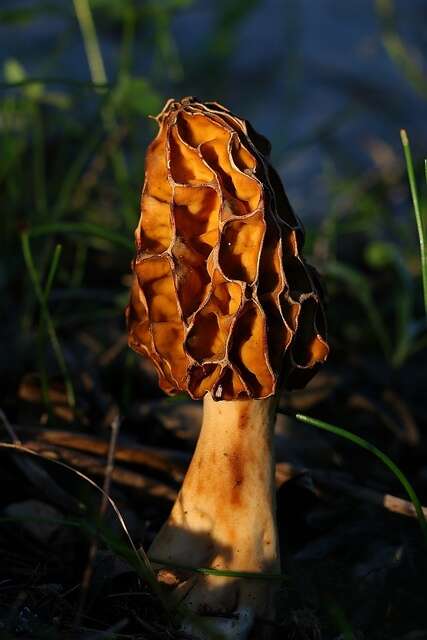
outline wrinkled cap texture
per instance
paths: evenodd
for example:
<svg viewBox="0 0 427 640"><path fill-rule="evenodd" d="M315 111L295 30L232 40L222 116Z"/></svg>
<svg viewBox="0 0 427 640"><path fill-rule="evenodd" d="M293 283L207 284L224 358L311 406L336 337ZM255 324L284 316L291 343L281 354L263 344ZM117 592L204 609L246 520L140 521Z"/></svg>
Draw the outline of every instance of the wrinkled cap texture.
<svg viewBox="0 0 427 640"><path fill-rule="evenodd" d="M141 217L135 233L136 247L130 303L126 311L130 346L137 352L150 358L158 371L161 389L170 394L185 390L192 398L201 398L209 391L214 399L265 398L275 393L278 383L289 389L304 386L328 355L321 293L315 271L302 258L303 230L288 201L279 177L267 160L270 144L246 122L215 102L202 103L192 97L181 101L169 100L157 119L160 131L147 150L145 179L141 202Z"/></svg>

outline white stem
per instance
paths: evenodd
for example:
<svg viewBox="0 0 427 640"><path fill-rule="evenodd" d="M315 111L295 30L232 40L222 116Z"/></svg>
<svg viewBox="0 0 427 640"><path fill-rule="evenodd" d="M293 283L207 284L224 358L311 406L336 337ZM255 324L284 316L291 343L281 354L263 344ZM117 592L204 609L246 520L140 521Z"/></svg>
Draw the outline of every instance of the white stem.
<svg viewBox="0 0 427 640"><path fill-rule="evenodd" d="M204 400L203 424L195 452L181 489L170 516L151 546L149 554L152 558L195 567L200 566L241 571L278 573L280 568L275 511L275 498L273 436L276 402L275 398L259 400L214 401L208 394ZM185 580L175 589L194 612L230 613L249 606L254 615L269 615L271 608L271 582L200 575ZM178 581L178 572L173 572Z"/></svg>

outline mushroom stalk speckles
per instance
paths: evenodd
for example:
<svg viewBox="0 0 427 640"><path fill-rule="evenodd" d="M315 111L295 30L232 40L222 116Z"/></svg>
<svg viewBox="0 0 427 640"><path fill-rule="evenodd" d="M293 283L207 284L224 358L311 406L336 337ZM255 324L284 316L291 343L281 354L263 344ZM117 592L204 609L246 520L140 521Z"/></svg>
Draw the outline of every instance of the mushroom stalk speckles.
<svg viewBox="0 0 427 640"><path fill-rule="evenodd" d="M275 508L274 459L272 448L276 399L223 401L215 402L208 394L204 400L203 424L195 452L180 492L169 518L154 541L148 555L157 560L195 567L199 566L248 572L281 573L276 529ZM219 628L231 638L242 638L249 619L254 617L273 618L273 597L277 582L195 574L189 575L160 568L158 579L172 586L176 598L196 613L220 615L241 614L228 629L221 619Z"/></svg>

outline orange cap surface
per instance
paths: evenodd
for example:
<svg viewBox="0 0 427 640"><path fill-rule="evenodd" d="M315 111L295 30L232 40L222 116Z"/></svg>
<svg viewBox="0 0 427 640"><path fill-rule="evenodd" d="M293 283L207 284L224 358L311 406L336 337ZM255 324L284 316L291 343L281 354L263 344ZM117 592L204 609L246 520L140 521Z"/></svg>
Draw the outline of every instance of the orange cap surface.
<svg viewBox="0 0 427 640"><path fill-rule="evenodd" d="M157 119L160 131L147 150L145 179L141 202L141 217L135 233L136 256L133 262L134 275L130 302L126 311L130 346L137 352L150 358L156 367L161 388L170 394L185 390L193 398L201 398L209 391L214 399L265 398L275 393L278 383L289 389L304 386L328 355L321 295L315 272L302 259L303 230L288 201L279 177L268 162L269 142L254 131L248 122L239 118L217 103L202 103L193 98L184 98L181 102L169 100Z"/></svg>

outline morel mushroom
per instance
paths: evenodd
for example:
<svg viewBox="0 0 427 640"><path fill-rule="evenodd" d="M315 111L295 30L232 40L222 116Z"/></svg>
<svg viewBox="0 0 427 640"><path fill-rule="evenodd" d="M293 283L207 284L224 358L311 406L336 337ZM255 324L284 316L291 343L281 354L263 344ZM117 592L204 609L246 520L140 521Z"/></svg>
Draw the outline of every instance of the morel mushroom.
<svg viewBox="0 0 427 640"><path fill-rule="evenodd" d="M158 371L160 387L169 394L185 390L193 399L204 398L203 423L196 450L172 512L150 548L149 555L159 562L245 572L280 573L275 507L273 436L278 390L304 386L328 355L321 293L315 271L302 260L303 230L290 206L277 173L268 162L270 144L246 122L217 103L186 98L181 101L170 100L156 119L160 130L147 152L140 221L135 233L136 251L131 299L127 311L130 347L151 359ZM245 638L254 618L270 616L272 610L273 582L213 575L194 576L159 567L158 578L172 585L178 597L194 612L216 616L216 625L231 638Z"/></svg>

